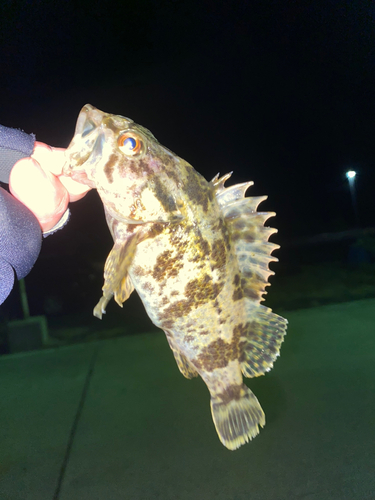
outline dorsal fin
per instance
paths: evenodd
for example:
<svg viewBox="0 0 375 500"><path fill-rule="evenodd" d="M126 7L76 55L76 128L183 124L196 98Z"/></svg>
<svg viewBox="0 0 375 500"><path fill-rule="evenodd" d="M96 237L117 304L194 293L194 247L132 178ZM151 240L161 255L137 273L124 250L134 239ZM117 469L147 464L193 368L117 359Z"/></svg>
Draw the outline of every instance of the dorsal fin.
<svg viewBox="0 0 375 500"><path fill-rule="evenodd" d="M237 184L227 188L224 187L225 182L231 177L232 173L231 172L219 178L219 173L213 178L211 182L215 188L215 192L217 200L221 208L226 205L235 201L239 199L243 199L246 191L249 187L253 185L252 181L240 184Z"/></svg>
<svg viewBox="0 0 375 500"><path fill-rule="evenodd" d="M215 189L216 196L231 235L231 240L234 246L241 274L240 281L243 295L259 304L263 300L262 296L265 292L265 287L269 285L268 280L269 276L275 273L269 269L269 263L278 259L270 254L280 246L269 241L269 237L278 230L264 226L265 221L276 214L272 212L256 212L258 205L267 198L267 196L249 197L245 198L245 192L254 182L250 182L234 185L226 189L223 184L230 178L231 172L221 177L215 176L211 182Z"/></svg>

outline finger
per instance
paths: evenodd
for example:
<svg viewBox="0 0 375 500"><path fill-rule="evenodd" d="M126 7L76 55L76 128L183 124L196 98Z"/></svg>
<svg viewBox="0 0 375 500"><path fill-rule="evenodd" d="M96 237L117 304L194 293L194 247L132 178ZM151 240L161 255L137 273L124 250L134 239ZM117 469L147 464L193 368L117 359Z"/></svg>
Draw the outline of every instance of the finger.
<svg viewBox="0 0 375 500"><path fill-rule="evenodd" d="M60 181L68 192L70 198L70 202L76 201L82 198L91 188L85 185L81 184L62 174L63 168L66 162L65 149L52 147L42 142L36 142L32 156L46 172L47 170L57 176L58 176Z"/></svg>
<svg viewBox="0 0 375 500"><path fill-rule="evenodd" d="M61 148L55 148L48 145L44 143L36 141L35 143L33 152L31 157L36 160L43 169L47 170L57 176L61 175L63 167L66 161L65 153L65 149Z"/></svg>
<svg viewBox="0 0 375 500"><path fill-rule="evenodd" d="M24 158L16 163L11 171L9 183L11 193L33 212L39 221L43 231L47 231L56 225L66 210L69 202L69 195L66 189L52 173L41 168L37 161L31 158Z"/></svg>

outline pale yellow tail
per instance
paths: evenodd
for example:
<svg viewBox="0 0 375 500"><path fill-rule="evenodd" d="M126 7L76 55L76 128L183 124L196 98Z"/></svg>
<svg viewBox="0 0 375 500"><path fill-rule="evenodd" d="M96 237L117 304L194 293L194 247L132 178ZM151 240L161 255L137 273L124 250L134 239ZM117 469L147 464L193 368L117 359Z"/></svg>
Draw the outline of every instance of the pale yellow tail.
<svg viewBox="0 0 375 500"><path fill-rule="evenodd" d="M213 420L218 434L221 441L228 449L235 450L256 436L259 432L259 424L262 428L265 424L265 415L257 399L247 386L241 385L231 399L222 395L211 398L211 408Z"/></svg>

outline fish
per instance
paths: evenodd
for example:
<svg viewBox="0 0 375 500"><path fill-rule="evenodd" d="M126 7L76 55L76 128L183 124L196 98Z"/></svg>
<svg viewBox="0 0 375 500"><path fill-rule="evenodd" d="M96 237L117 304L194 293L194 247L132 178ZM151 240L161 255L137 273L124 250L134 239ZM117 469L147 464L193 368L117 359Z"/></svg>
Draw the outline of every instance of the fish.
<svg viewBox="0 0 375 500"><path fill-rule="evenodd" d="M231 174L217 175L209 182L187 162L159 143L150 131L124 116L106 113L87 103L82 109L78 117L74 136L66 151L66 162L63 173L77 181L97 190L103 203L106 220L114 243L105 263L103 293L94 310L94 315L101 319L112 296L121 308L135 288L152 322L164 331L180 372L188 379L200 376L209 390L212 417L220 442L230 450L235 450L256 436L265 424L265 415L256 395L244 384L243 376L250 378L263 375L270 370L279 355L288 321L261 303L271 274L268 263L279 260L270 254L280 246L268 240L278 230L264 225L276 213L256 211L267 196L246 197L245 193L254 182L247 182L224 187Z"/></svg>

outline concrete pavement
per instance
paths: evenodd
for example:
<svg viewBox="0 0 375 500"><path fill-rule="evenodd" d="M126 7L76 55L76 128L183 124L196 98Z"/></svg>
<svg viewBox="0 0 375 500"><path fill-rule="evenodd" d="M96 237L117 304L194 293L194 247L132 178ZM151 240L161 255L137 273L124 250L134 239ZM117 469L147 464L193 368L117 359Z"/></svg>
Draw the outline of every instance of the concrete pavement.
<svg viewBox="0 0 375 500"><path fill-rule="evenodd" d="M260 401L266 414L267 424L256 439L234 452L227 451L218 440L210 415L208 390L200 379L187 380L180 374L164 335L156 332L41 351L0 357L0 500L7 500L214 500L374 500L375 494L375 300L366 300L287 313L290 324L281 355L272 371L265 376L247 382Z"/></svg>

